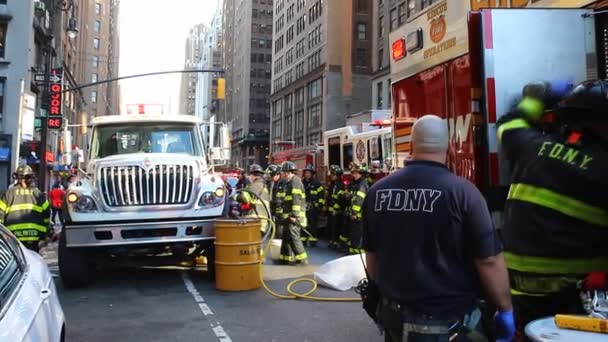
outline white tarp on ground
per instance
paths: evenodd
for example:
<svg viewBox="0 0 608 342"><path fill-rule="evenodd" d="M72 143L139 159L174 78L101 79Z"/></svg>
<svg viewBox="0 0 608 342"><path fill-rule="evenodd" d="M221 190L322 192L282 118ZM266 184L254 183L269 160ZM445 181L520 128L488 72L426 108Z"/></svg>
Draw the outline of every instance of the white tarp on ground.
<svg viewBox="0 0 608 342"><path fill-rule="evenodd" d="M315 273L314 271L314 278L318 283L319 285L341 291L346 291L356 286L360 280L366 278L365 272L361 258L365 259L365 254L361 255L362 256L356 255L346 256L326 263L319 267Z"/></svg>

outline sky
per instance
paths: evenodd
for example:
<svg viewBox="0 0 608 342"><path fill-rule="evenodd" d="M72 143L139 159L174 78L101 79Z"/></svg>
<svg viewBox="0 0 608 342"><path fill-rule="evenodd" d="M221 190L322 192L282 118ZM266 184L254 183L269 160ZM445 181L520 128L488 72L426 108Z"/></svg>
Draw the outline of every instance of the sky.
<svg viewBox="0 0 608 342"><path fill-rule="evenodd" d="M219 0L120 0L120 57L119 72L121 76L160 71L179 70L184 69L185 42L191 27L202 22L209 25L218 5ZM178 100L181 74L171 74L167 75L138 78L120 81L122 101L121 111L124 111L127 104L165 104L165 112L175 112L179 109Z"/></svg>

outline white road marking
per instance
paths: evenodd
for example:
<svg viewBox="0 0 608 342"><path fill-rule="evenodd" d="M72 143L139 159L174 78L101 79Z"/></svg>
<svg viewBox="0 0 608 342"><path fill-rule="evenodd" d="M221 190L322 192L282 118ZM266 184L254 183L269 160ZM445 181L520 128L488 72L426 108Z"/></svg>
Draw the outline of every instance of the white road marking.
<svg viewBox="0 0 608 342"><path fill-rule="evenodd" d="M212 318L214 314L210 307L205 302L204 298L200 294L191 280L187 272L182 272L182 278L187 290L193 297L195 301L198 305L200 309L203 314L208 320L211 327L214 333L220 342L232 342L231 338L228 335L224 329L221 325L220 322Z"/></svg>

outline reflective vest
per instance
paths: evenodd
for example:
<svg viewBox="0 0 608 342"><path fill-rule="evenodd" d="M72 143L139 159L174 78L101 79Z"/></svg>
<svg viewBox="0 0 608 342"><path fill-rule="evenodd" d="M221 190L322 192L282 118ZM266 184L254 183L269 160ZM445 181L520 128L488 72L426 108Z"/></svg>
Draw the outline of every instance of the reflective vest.
<svg viewBox="0 0 608 342"><path fill-rule="evenodd" d="M366 179L362 178L357 181L353 181L350 188L350 197L349 214L355 217L357 221L362 219L363 207L363 203L367 193L369 187Z"/></svg>
<svg viewBox="0 0 608 342"><path fill-rule="evenodd" d="M44 194L37 189L33 188L25 188L18 185L7 190L0 197L0 223L4 224L21 242L33 242L38 241L48 233L48 226L50 215L50 205Z"/></svg>
<svg viewBox="0 0 608 342"><path fill-rule="evenodd" d="M601 143L583 138L580 142L556 133L543 132L535 127L535 122L519 111L503 116L497 124L497 131L502 150L511 167L511 184L505 207L503 234L505 242L505 256L510 273L513 294L546 295L557 293L568 287L574 286L585 274L596 271L608 271L608 196L608 153Z"/></svg>
<svg viewBox="0 0 608 342"><path fill-rule="evenodd" d="M307 227L306 206L306 196L304 186L300 178L294 175L291 180L283 182L281 189L277 196L282 199L280 211L281 211L281 218L284 222L291 218L295 218L299 226L303 228Z"/></svg>
<svg viewBox="0 0 608 342"><path fill-rule="evenodd" d="M327 197L327 202L328 212L332 215L339 215L343 213L344 207L344 199L345 191L343 183L339 179L334 182L330 182L328 186Z"/></svg>
<svg viewBox="0 0 608 342"><path fill-rule="evenodd" d="M247 186L246 191L242 192L239 198L242 203L247 203L253 205L253 208L243 215L245 217L268 218L268 214L267 210L270 210L270 195L263 179L258 177L254 182ZM261 230L265 232L269 223L262 219L261 226ZM258 196L257 197L251 194L252 193Z"/></svg>
<svg viewBox="0 0 608 342"><path fill-rule="evenodd" d="M318 210L325 206L326 202L325 197L325 190L321 183L313 177L309 180L302 180L305 189L307 202L314 208Z"/></svg>

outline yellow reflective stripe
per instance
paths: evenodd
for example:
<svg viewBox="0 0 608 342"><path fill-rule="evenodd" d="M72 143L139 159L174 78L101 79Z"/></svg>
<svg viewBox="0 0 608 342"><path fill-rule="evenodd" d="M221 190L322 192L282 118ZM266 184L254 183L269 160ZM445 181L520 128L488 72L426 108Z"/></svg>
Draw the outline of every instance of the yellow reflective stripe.
<svg viewBox="0 0 608 342"><path fill-rule="evenodd" d="M292 190L292 194L297 194L304 195L304 192L302 190L295 188L293 189Z"/></svg>
<svg viewBox="0 0 608 342"><path fill-rule="evenodd" d="M608 269L608 258L573 259L530 256L524 256L518 255L508 252L503 252L508 268L516 271L543 274L585 274L600 271L604 271Z"/></svg>
<svg viewBox="0 0 608 342"><path fill-rule="evenodd" d="M342 235L339 236L339 240L341 240L343 242L348 242L349 240L349 238Z"/></svg>
<svg viewBox="0 0 608 342"><path fill-rule="evenodd" d="M41 206L29 203L23 204L15 204L11 206L8 207L5 211L6 213L23 210L30 210L41 213L49 207L49 204L50 203L46 202Z"/></svg>
<svg viewBox="0 0 608 342"><path fill-rule="evenodd" d="M553 295L549 293L547 294L528 293L527 292L519 291L514 289L510 289L511 294L515 296L527 296L544 297L549 295Z"/></svg>
<svg viewBox="0 0 608 342"><path fill-rule="evenodd" d="M7 212L8 207L6 203L4 201L0 200L0 211Z"/></svg>
<svg viewBox="0 0 608 342"><path fill-rule="evenodd" d="M352 207L351 207L353 211L357 212L361 211L361 206L356 205L352 205Z"/></svg>
<svg viewBox="0 0 608 342"><path fill-rule="evenodd" d="M356 195L360 197L365 198L366 195L367 194L361 191L357 191Z"/></svg>
<svg viewBox="0 0 608 342"><path fill-rule="evenodd" d="M299 205L293 205L292 208L293 211L297 211L302 210L302 207Z"/></svg>
<svg viewBox="0 0 608 342"><path fill-rule="evenodd" d="M293 261L294 259L294 257L292 256L280 255L279 258L280 260L289 261Z"/></svg>
<svg viewBox="0 0 608 342"><path fill-rule="evenodd" d="M295 260L299 261L304 260L308 258L308 256L306 252L299 254L295 256Z"/></svg>
<svg viewBox="0 0 608 342"><path fill-rule="evenodd" d="M526 116L532 119L537 120L541 117L544 111L544 106L543 102L537 99L530 97L526 97L518 104L518 109L522 111Z"/></svg>
<svg viewBox="0 0 608 342"><path fill-rule="evenodd" d="M42 204L41 208L43 211L49 208L50 204L48 201L46 201Z"/></svg>
<svg viewBox="0 0 608 342"><path fill-rule="evenodd" d="M22 242L38 241L41 240L37 237L17 237L18 240Z"/></svg>
<svg viewBox="0 0 608 342"><path fill-rule="evenodd" d="M608 227L608 211L593 206L578 200L547 189L519 183L520 184L512 184L509 191L508 199L513 200L517 200L531 203L557 211L565 215L593 224L604 227Z"/></svg>
<svg viewBox="0 0 608 342"><path fill-rule="evenodd" d="M276 195L276 197L285 197L286 195L286 193L282 192L277 192Z"/></svg>
<svg viewBox="0 0 608 342"><path fill-rule="evenodd" d="M48 229L46 226L41 225L33 223L22 223L18 224L15 224L5 227L11 231L23 230L30 229L34 229L44 233L46 233Z"/></svg>
<svg viewBox="0 0 608 342"><path fill-rule="evenodd" d="M505 123L499 126L497 133L498 140L500 141L502 138L503 133L508 130L517 129L528 128L530 127L528 123L525 119L518 118Z"/></svg>
<svg viewBox="0 0 608 342"><path fill-rule="evenodd" d="M285 200L289 201L293 200L293 197L291 196L285 196Z"/></svg>
<svg viewBox="0 0 608 342"><path fill-rule="evenodd" d="M50 219L46 218L47 219L43 219L43 223L49 223L50 221Z"/></svg>
<svg viewBox="0 0 608 342"><path fill-rule="evenodd" d="M306 213L302 211L301 211L299 212L298 212L296 216L299 217L306 217Z"/></svg>
<svg viewBox="0 0 608 342"><path fill-rule="evenodd" d="M326 202L324 199L320 199L319 198L318 203L323 204L327 203Z"/></svg>

